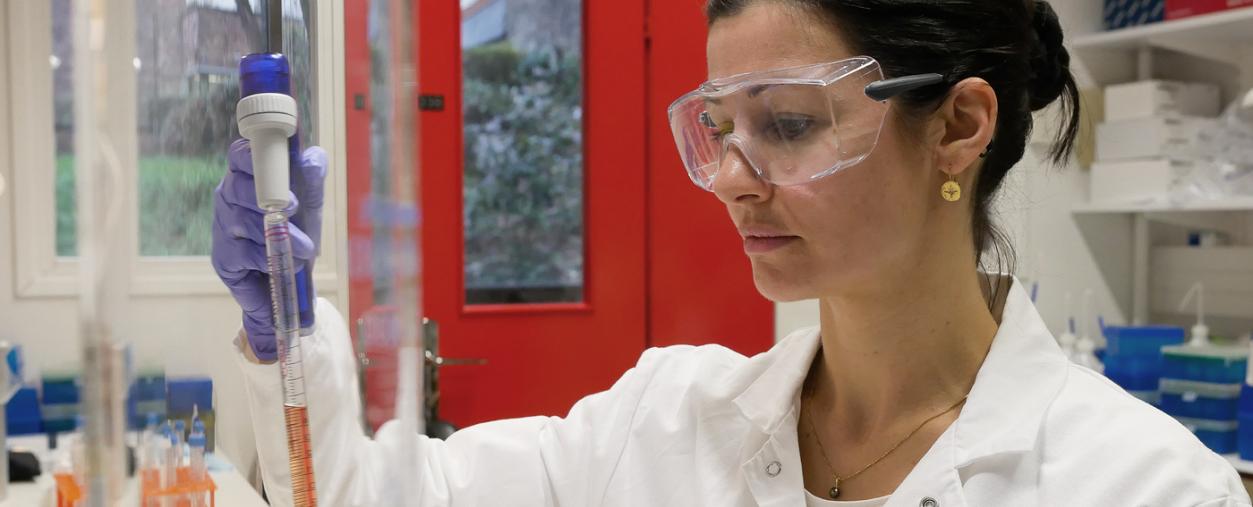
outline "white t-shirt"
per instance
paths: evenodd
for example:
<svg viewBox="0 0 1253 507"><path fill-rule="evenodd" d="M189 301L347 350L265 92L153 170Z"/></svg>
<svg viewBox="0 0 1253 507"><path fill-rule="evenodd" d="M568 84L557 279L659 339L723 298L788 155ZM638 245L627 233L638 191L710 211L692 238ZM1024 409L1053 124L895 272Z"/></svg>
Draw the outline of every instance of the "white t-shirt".
<svg viewBox="0 0 1253 507"><path fill-rule="evenodd" d="M807 490L805 491L806 501L806 507L883 507L887 502L890 496L885 496L872 499L853 501L839 501L824 499L816 496Z"/></svg>

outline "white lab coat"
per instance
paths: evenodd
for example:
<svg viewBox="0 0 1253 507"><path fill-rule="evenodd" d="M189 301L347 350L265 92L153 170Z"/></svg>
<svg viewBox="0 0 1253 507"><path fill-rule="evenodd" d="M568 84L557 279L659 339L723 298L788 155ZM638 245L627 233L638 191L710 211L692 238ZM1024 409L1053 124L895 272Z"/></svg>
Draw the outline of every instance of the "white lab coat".
<svg viewBox="0 0 1253 507"><path fill-rule="evenodd" d="M798 391L820 344L816 328L797 331L766 352L750 358L719 346L651 348L608 390L578 401L566 417L536 417L492 422L462 429L445 442L419 437L403 448L397 423L387 423L373 441L362 435L354 357L344 321L328 302L318 302L318 331L304 342L318 497L323 506L419 505L424 506L801 506L805 505L797 435ZM1013 284L997 334L962 412L892 495L887 506L1249 506L1249 497L1232 467L1171 418L1131 396L1098 374L1067 361L1023 290ZM286 453L277 368L241 361L248 388L263 479L275 505L285 505L287 474ZM415 477L390 477L402 457L416 455L422 467ZM410 488L407 497L392 497L402 484Z"/></svg>

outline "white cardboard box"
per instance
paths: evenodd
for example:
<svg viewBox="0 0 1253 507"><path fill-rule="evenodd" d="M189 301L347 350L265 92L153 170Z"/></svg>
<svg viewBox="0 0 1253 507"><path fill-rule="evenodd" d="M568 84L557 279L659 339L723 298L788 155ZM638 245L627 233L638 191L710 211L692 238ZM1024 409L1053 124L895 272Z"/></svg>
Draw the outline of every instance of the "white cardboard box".
<svg viewBox="0 0 1253 507"><path fill-rule="evenodd" d="M1200 131L1204 128L1215 123L1214 119L1195 117L1149 117L1151 118L1130 119L1103 123L1098 126L1096 140L1096 160L1108 161L1143 158L1171 157L1176 158L1192 158L1200 155L1196 146Z"/></svg>
<svg viewBox="0 0 1253 507"><path fill-rule="evenodd" d="M1120 161L1104 161L1094 163L1091 169L1090 180L1090 202L1117 203L1140 202L1166 200L1171 192L1191 173L1195 166L1193 162L1184 160L1162 159L1135 159Z"/></svg>
<svg viewBox="0 0 1253 507"><path fill-rule="evenodd" d="M1142 81L1108 86L1105 90L1105 120L1109 122L1131 119L1170 116L1216 117L1220 110L1220 92L1218 86L1206 83L1190 83L1156 80Z"/></svg>

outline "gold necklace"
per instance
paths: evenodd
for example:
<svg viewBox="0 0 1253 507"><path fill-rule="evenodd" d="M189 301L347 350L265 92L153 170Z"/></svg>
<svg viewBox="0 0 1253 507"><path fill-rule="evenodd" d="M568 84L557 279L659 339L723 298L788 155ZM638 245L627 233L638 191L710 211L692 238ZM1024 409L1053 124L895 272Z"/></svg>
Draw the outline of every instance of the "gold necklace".
<svg viewBox="0 0 1253 507"><path fill-rule="evenodd" d="M825 451L809 411L805 411L806 419L810 426L823 458L833 478L833 484L828 493L831 499L837 499L840 494L840 484L855 478L885 458L900 447L906 441L923 428L926 424L958 407L967 399L968 393L947 409L932 416L925 420L912 431L880 456L866 465L856 472L846 477L842 477L836 473Z"/></svg>

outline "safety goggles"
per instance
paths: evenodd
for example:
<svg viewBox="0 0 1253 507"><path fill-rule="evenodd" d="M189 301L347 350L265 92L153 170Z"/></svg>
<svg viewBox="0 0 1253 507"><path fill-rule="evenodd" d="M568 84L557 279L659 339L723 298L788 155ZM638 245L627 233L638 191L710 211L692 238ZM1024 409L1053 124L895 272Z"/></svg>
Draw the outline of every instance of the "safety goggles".
<svg viewBox="0 0 1253 507"><path fill-rule="evenodd" d="M736 146L760 179L782 186L801 184L830 175L863 161L876 146L888 107L888 99L911 90L944 82L940 74L924 74L885 79L878 62L869 57L861 56L828 63L746 73L710 81L675 101L668 109L670 126L685 167L694 184L712 192L713 181L732 146Z"/></svg>

